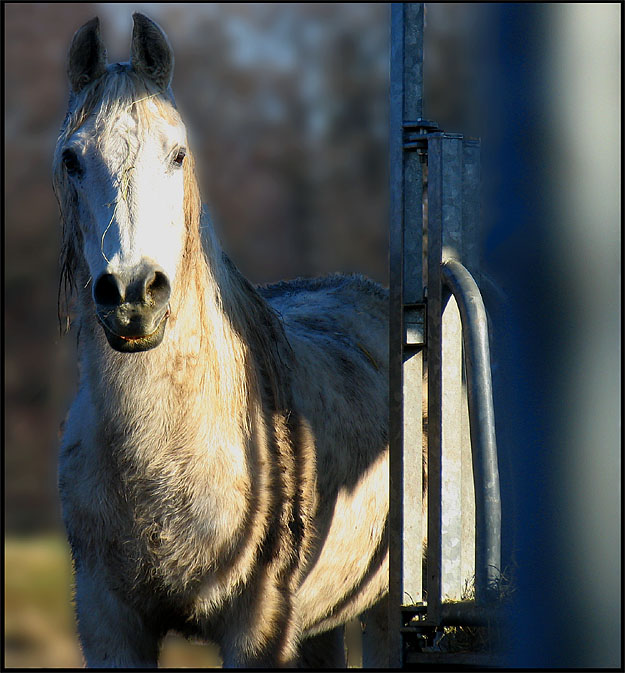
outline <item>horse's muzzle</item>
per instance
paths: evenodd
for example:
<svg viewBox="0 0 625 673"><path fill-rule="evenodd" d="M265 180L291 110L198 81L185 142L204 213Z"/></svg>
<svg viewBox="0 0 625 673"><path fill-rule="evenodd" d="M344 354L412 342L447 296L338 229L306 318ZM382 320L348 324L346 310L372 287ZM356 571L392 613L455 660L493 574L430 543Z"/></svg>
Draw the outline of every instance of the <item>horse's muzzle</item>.
<svg viewBox="0 0 625 673"><path fill-rule="evenodd" d="M169 312L170 285L165 272L153 265L144 263L128 272L102 274L94 284L93 296L96 307L96 314L111 348L121 352L138 352L148 350L159 345L163 338Z"/></svg>

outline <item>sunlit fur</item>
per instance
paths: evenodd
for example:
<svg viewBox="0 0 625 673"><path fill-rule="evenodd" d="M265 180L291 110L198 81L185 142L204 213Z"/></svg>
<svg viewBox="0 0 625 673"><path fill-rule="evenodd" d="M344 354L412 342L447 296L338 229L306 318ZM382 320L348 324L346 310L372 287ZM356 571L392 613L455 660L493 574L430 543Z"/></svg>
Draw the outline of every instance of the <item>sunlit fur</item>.
<svg viewBox="0 0 625 673"><path fill-rule="evenodd" d="M181 123L169 92L160 92L136 74L109 66L108 72L74 96L58 142L54 163L54 183L63 223L62 286L77 295L80 385L64 427L60 458L59 485L76 577L76 608L82 647L88 666L155 666L161 640L169 629L219 642L225 666L297 664L305 638L335 628L373 605L386 593L388 568L387 341L387 293L364 277L340 275L253 288L224 254L202 209L190 151L184 163L184 222L180 223L183 251L172 286L170 317L162 344L149 351L124 355L111 349L95 316L74 188L64 172L60 158L65 141L95 113L102 133L115 133L116 113L133 103L141 128L148 129L155 110L173 123Z"/></svg>

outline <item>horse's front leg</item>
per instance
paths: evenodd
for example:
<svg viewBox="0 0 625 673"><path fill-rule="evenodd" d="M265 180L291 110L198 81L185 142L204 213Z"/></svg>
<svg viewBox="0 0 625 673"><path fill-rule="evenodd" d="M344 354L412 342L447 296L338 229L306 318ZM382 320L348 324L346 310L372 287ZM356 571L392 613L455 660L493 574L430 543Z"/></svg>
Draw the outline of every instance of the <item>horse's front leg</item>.
<svg viewBox="0 0 625 673"><path fill-rule="evenodd" d="M331 668L347 668L344 636L345 630L342 625L333 629L308 638L301 644L299 667L304 668L320 669Z"/></svg>
<svg viewBox="0 0 625 673"><path fill-rule="evenodd" d="M159 637L148 629L141 617L106 588L103 582L96 573L78 570L76 574L76 608L79 636L87 667L120 668L157 668Z"/></svg>
<svg viewBox="0 0 625 673"><path fill-rule="evenodd" d="M363 668L374 668L379 669L388 667L389 659L388 626L388 593L377 603L361 615L361 623L363 627L362 648L362 660Z"/></svg>
<svg viewBox="0 0 625 673"><path fill-rule="evenodd" d="M223 668L269 668L273 669L297 667L298 659L298 644L291 624L272 625L273 615L260 615L258 622L253 624L246 624L244 616L232 622L230 632L220 641L223 664Z"/></svg>
<svg viewBox="0 0 625 673"><path fill-rule="evenodd" d="M298 658L299 630L296 616L292 609L289 592L276 576L272 569L260 568L256 576L247 587L222 615L225 628L220 640L223 668L292 668L296 666Z"/></svg>

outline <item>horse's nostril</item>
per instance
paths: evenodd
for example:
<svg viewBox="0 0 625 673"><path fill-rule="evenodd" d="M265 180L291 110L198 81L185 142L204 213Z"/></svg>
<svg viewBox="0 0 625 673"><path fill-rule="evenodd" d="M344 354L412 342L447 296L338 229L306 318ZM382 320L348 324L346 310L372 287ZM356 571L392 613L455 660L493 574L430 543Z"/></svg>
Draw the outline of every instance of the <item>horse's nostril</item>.
<svg viewBox="0 0 625 673"><path fill-rule="evenodd" d="M96 304L101 307L142 306L151 310L159 310L167 305L170 299L171 287L166 274L162 271L144 265L134 269L113 273L102 274L98 279L93 288L93 297Z"/></svg>
<svg viewBox="0 0 625 673"><path fill-rule="evenodd" d="M153 277L146 287L146 293L151 296L156 305L164 305L169 301L170 293L170 284L167 277L163 272L155 271Z"/></svg>
<svg viewBox="0 0 625 673"><path fill-rule="evenodd" d="M94 287L93 292L94 299L97 304L104 305L119 305L122 300L122 296L118 282L116 278L113 274L103 274L97 281Z"/></svg>

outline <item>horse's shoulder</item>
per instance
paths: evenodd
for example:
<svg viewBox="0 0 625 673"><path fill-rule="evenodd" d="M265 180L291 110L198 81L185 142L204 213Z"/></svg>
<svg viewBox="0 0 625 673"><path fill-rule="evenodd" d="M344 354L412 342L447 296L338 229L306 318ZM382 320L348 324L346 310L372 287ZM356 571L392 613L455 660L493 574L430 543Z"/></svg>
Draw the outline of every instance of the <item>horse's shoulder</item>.
<svg viewBox="0 0 625 673"><path fill-rule="evenodd" d="M259 293L281 314L308 309L313 311L327 309L332 311L343 308L367 309L375 312L386 313L388 303L388 291L379 284L360 274L337 274L313 278L298 278L258 287Z"/></svg>
<svg viewBox="0 0 625 673"><path fill-rule="evenodd" d="M281 318L287 337L298 360L303 363L312 355L315 364L310 366L317 371L323 361L336 375L344 370L351 376L355 376L355 368L372 366L377 370L383 369L386 358L388 327L388 292L377 283L361 275L334 274L320 278L301 278L264 287L261 291L267 301Z"/></svg>

